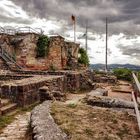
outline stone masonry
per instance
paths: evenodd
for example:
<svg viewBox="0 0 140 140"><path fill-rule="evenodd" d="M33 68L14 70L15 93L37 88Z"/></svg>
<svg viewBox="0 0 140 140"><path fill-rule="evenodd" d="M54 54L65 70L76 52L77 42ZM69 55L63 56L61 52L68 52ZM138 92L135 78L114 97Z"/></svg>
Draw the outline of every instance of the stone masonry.
<svg viewBox="0 0 140 140"><path fill-rule="evenodd" d="M50 42L49 47L49 52L47 56L47 57L42 58L38 58L36 57L37 51L37 43L39 36L38 34L32 33L18 33L20 34L13 35L9 35L1 34L0 36L1 40L0 43L0 47L1 47L16 60L17 64L18 64L27 70L47 70L53 67L58 70L65 69L68 67L68 61L70 61L69 58L70 57L72 58L72 62L73 64L77 63L78 59L78 56L79 44L77 44L73 42L66 42L64 38L61 36L60 35L52 36L49 39Z"/></svg>
<svg viewBox="0 0 140 140"><path fill-rule="evenodd" d="M67 135L63 132L62 131L59 127L55 122L53 118L50 113L50 109L51 103L50 101L46 101L44 102L38 106L34 108L31 114L31 126L33 130L33 137L34 135L33 139L38 140L68 140L68 139Z"/></svg>
<svg viewBox="0 0 140 140"><path fill-rule="evenodd" d="M2 130L2 133L0 135L0 140L25 140L26 133L29 127L30 117L30 112L26 112L28 113L16 116L14 121Z"/></svg>
<svg viewBox="0 0 140 140"><path fill-rule="evenodd" d="M1 93L4 98L8 98L12 100L12 101L17 103L18 105L23 107L23 106L31 104L39 100L39 96L38 92L40 87L45 86L47 86L48 87L50 92L56 91L60 91L60 92L64 93L65 87L64 85L65 83L64 79L65 80L64 76L34 76L34 77L18 80L17 80L13 83L8 83L1 85Z"/></svg>
<svg viewBox="0 0 140 140"><path fill-rule="evenodd" d="M73 71L64 71L62 72L54 73L54 75L43 75L40 73L41 75L27 75L22 77L18 76L14 76L12 81L8 81L5 83L1 84L1 95L3 98L7 98L18 104L18 106L23 106L31 104L37 101L39 101L39 89L44 86L45 86L49 89L46 90L57 98L55 99L59 99L59 96L60 95L61 97L63 93L64 98L65 96L64 92L65 93L68 91L72 92L76 92L80 90L94 89L94 85L91 77L88 71L81 71L77 72ZM59 94L58 96L58 93L62 93L61 94Z"/></svg>

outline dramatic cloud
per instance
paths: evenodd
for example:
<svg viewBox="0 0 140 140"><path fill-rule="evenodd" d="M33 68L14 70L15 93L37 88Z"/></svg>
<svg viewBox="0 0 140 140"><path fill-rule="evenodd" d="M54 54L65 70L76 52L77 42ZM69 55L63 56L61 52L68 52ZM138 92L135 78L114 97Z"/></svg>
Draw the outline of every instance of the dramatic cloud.
<svg viewBox="0 0 140 140"><path fill-rule="evenodd" d="M73 28L71 18L70 18L73 13L76 17L77 29L76 36L77 34L77 41L82 45L80 46L85 47L85 35L84 37L86 24L88 21L88 55L89 53L91 63L104 63L105 45L105 21L106 17L108 18L109 34L108 51L109 59L109 63L128 63L139 64L139 60L140 56L139 55L140 51L139 47L140 43L140 20L139 16L140 10L140 0L1 0L0 9L1 11L0 16L1 20L0 22L0 26L11 26L15 27L26 26L31 26L35 28L42 28L45 32L45 34L60 34L68 39L73 41Z"/></svg>
<svg viewBox="0 0 140 140"><path fill-rule="evenodd" d="M125 32L125 34L134 34L136 31L139 35L138 29L140 29L139 25L140 21L139 17L140 7L139 9L140 4L140 0L87 0L50 0L26 0L22 1L16 0L12 0L18 5L19 5L32 16L40 17L49 19L53 17L57 20L65 20L66 22L70 22L69 17L70 19L71 13L72 14L76 15L77 19L78 25L83 28L84 27L87 20L88 20L89 28L91 31L100 32L104 32L104 26L105 18L108 17L110 25L111 30L109 31L112 33L117 33ZM130 28L131 25L131 30Z"/></svg>

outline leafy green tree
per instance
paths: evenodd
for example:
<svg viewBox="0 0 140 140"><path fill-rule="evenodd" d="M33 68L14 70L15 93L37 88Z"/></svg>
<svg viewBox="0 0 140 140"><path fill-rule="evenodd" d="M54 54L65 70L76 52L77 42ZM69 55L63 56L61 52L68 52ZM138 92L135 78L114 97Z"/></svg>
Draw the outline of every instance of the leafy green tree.
<svg viewBox="0 0 140 140"><path fill-rule="evenodd" d="M37 57L44 57L48 55L49 49L49 38L45 35L41 35L38 40L37 45Z"/></svg>
<svg viewBox="0 0 140 140"><path fill-rule="evenodd" d="M131 81L132 77L132 71L128 69L122 68L117 68L119 69L114 69L113 73L114 73L117 78L123 80Z"/></svg>
<svg viewBox="0 0 140 140"><path fill-rule="evenodd" d="M83 64L87 66L89 65L89 60L86 50L84 48L80 48L79 51L80 57L78 58L78 62L81 64Z"/></svg>

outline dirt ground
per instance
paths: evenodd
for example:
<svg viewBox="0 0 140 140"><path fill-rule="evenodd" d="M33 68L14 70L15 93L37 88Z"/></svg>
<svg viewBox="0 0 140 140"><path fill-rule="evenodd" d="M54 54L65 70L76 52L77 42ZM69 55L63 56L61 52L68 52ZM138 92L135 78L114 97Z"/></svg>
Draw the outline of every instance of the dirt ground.
<svg viewBox="0 0 140 140"><path fill-rule="evenodd" d="M52 106L52 114L56 122L61 128L64 132L68 134L70 140L140 140L137 123L135 117L131 116L126 113L119 112L108 109L96 107L92 107L85 104L66 104L58 102L54 102Z"/></svg>
<svg viewBox="0 0 140 140"><path fill-rule="evenodd" d="M106 89L107 91L108 89L108 96L116 98L120 98L125 100L130 101L132 100L132 94L131 96L132 88L132 87L130 83L126 81L118 81L118 83L114 85L112 84L102 83L98 83L99 86ZM116 91L112 91L112 89L118 89L117 93ZM119 92L119 90L121 91L123 92Z"/></svg>
<svg viewBox="0 0 140 140"><path fill-rule="evenodd" d="M52 112L51 112L56 122L61 128L69 137L70 140L140 140L140 135L138 129L136 117L127 113L127 109L125 112L125 109L122 111L118 109L118 111L111 109L107 108L93 107L81 102L81 100L86 96L86 92L82 94L69 94L67 98L67 101L63 103L59 102L54 102L52 106ZM123 81L119 81L119 83L114 87L123 90L128 91L128 93L118 92L116 92L112 91L112 87L115 85L100 83L100 86L108 90L108 96L118 98L124 99L130 101L131 99L131 93L129 93L132 89L131 85L128 83Z"/></svg>

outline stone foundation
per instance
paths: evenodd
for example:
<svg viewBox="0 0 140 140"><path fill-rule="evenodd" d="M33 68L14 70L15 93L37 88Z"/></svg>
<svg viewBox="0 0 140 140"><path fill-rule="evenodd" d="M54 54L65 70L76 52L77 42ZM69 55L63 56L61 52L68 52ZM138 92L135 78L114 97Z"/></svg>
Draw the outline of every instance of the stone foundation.
<svg viewBox="0 0 140 140"><path fill-rule="evenodd" d="M115 76L107 75L95 75L94 77L94 81L98 83L117 83L117 78Z"/></svg>
<svg viewBox="0 0 140 140"><path fill-rule="evenodd" d="M11 99L14 102L18 103L19 106L23 106L31 104L39 100L39 96L38 92L39 88L43 86L47 86L49 90L50 91L54 91L54 90L62 92L64 92L65 88L64 83L65 83L64 78L64 76L33 76L35 77L19 80L18 80L13 84L10 83L5 85L5 84L1 86L2 97Z"/></svg>
<svg viewBox="0 0 140 140"><path fill-rule="evenodd" d="M19 106L23 106L31 104L39 100L39 89L44 86L46 86L48 90L40 96L42 101L44 99L46 99L46 93L52 94L51 95L56 99L61 101L62 93L64 98L65 96L66 91L71 92L76 92L80 90L85 90L94 89L95 86L92 80L93 78L90 72L88 71L64 71L58 72L57 72L51 73L55 75L48 75L48 73L45 74L47 75L24 75L20 77L17 76L16 80L10 81L1 85L1 94L3 98L7 98L18 104ZM21 78L19 81L18 78ZM58 94L59 92L59 96Z"/></svg>

